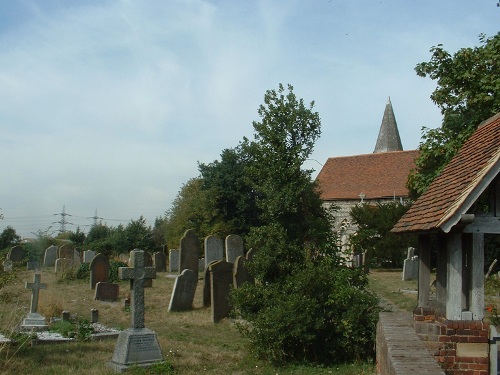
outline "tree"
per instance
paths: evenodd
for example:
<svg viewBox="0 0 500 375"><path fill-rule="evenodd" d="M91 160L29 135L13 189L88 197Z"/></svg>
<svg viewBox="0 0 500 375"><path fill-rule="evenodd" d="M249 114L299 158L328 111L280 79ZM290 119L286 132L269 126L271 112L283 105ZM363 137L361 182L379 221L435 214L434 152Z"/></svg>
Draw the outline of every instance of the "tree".
<svg viewBox="0 0 500 375"><path fill-rule="evenodd" d="M80 230L80 229L78 226L76 232L70 232L69 234L69 238L74 244L79 245L83 245L84 242L86 237L84 232Z"/></svg>
<svg viewBox="0 0 500 375"><path fill-rule="evenodd" d="M453 56L440 44L431 48L432 56L429 62L422 62L415 67L418 76L431 78L437 82L437 86L431 96L432 101L437 104L443 115L443 121L441 127L436 129L423 128L423 139L419 147L420 154L416 161L416 170L409 175L408 186L411 196L415 198L422 194L478 126L482 122L500 111L500 32L494 36L489 38L484 35L479 35L480 47L464 48L457 51Z"/></svg>
<svg viewBox="0 0 500 375"><path fill-rule="evenodd" d="M240 147L232 149L226 149L221 152L221 159L208 164L199 164L202 181L202 190L206 192L207 199L211 206L212 213L210 226L212 233L224 237L230 234L247 235L251 227L259 225L259 210L256 204L257 193L247 175L250 162L249 155Z"/></svg>
<svg viewBox="0 0 500 375"><path fill-rule="evenodd" d="M177 248L180 240L186 230L193 229L200 239L208 235L212 234L210 224L213 220L213 206L209 200L207 194L202 188L203 180L199 177L190 179L187 183L183 185L177 196L174 200L171 209L165 214L165 236L169 248Z"/></svg>
<svg viewBox="0 0 500 375"><path fill-rule="evenodd" d="M21 241L21 237L16 233L15 229L10 226L7 226L2 232L0 235L0 249L3 249L17 244Z"/></svg>
<svg viewBox="0 0 500 375"><path fill-rule="evenodd" d="M281 84L278 90L270 90L266 92L263 105L259 107L260 122L253 122L254 136L252 141L245 138L240 145L249 162L245 173L254 193L256 206L259 210L259 226L250 228L246 246L256 249L256 253L249 265L251 271L258 280L257 284L246 284L230 293L235 314L240 316L249 324L239 325L240 331L249 338L253 349L259 356L278 363L299 360L305 360L321 362L340 361L363 358L372 351L377 315L377 300L367 289L367 278L358 271L340 266L334 234L331 230L331 215L323 208L318 189L311 177L311 171L303 170L301 165L309 156L320 133L320 119L318 113L313 111L314 102L307 106L294 95L292 85L287 87L288 93Z"/></svg>
<svg viewBox="0 0 500 375"><path fill-rule="evenodd" d="M390 230L409 208L411 204L402 204L398 202L391 202L377 205L365 204L354 206L351 210L351 217L358 227L356 234L351 238L351 242L355 255L366 252L367 260L370 264L388 267L402 267L406 252L407 247L416 247L416 237L412 235L391 234Z"/></svg>

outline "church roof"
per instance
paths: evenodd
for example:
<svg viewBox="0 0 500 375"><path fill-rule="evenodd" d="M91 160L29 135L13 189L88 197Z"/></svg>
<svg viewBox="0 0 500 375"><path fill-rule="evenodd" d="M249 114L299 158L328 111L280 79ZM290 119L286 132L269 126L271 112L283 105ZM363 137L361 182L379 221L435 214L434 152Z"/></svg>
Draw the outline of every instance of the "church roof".
<svg viewBox="0 0 500 375"><path fill-rule="evenodd" d="M397 197L404 197L408 196L406 184L410 170L414 168L414 161L418 154L417 150L403 151L385 152L342 157L330 157L325 164L318 175L317 179L320 188L322 200L359 200L362 192L365 199L371 199Z"/></svg>
<svg viewBox="0 0 500 375"><path fill-rule="evenodd" d="M500 172L500 113L483 123L462 147L455 157L448 164L441 173L431 184L428 189L412 206L393 228L392 232L419 232L440 230L447 233L460 221L461 215L466 213L479 196Z"/></svg>
<svg viewBox="0 0 500 375"><path fill-rule="evenodd" d="M375 148L374 153L386 152L395 151L402 151L403 149L397 125L393 109L391 102L389 98L387 103L385 109L377 140Z"/></svg>

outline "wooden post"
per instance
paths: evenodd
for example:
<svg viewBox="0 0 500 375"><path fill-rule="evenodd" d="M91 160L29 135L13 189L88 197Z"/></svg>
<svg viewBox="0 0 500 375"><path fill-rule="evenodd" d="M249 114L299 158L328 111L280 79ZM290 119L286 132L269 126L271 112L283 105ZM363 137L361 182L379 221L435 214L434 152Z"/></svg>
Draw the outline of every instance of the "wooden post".
<svg viewBox="0 0 500 375"><path fill-rule="evenodd" d="M436 306L439 310L439 315L442 316L444 315L445 307L447 296L447 264L448 260L447 251L446 238L444 234L440 234L438 237L437 263L436 272Z"/></svg>
<svg viewBox="0 0 500 375"><path fill-rule="evenodd" d="M485 282L484 273L484 234L480 233L472 234L472 265L471 286L470 309L473 315L473 320L482 320L484 316L484 280Z"/></svg>
<svg viewBox="0 0 500 375"><path fill-rule="evenodd" d="M418 245L419 249L419 253L418 288L418 307L428 307L430 298L430 258L431 260L430 251L430 240L428 235L419 235L418 237L419 241Z"/></svg>
<svg viewBox="0 0 500 375"><path fill-rule="evenodd" d="M462 237L461 233L456 233L452 232L447 235L447 250L448 256L447 279L447 285L446 318L450 320L461 320L462 306Z"/></svg>

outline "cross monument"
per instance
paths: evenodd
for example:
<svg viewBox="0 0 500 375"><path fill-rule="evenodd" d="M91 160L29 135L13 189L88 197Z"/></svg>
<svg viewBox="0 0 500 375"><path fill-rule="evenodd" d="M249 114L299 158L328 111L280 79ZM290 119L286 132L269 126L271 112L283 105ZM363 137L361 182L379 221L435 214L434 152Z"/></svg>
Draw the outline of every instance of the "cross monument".
<svg viewBox="0 0 500 375"><path fill-rule="evenodd" d="M48 327L45 321L45 318L37 312L38 308L39 294L40 289L47 289L47 284L41 282L41 275L38 273L34 273L34 282L25 282L25 289L31 289L32 293L30 307L30 311L25 319L23 319L22 327L25 329L29 329L42 330Z"/></svg>
<svg viewBox="0 0 500 375"><path fill-rule="evenodd" d="M131 298L131 327L121 332L120 332L112 359L109 364L116 372L120 372L124 371L131 366L137 366L146 367L164 360L158 340L155 332L146 328L144 322L144 281L156 278L156 271L154 267L145 267L145 251L136 249L130 252L130 267L120 267L118 270L118 277L123 280L130 280Z"/></svg>

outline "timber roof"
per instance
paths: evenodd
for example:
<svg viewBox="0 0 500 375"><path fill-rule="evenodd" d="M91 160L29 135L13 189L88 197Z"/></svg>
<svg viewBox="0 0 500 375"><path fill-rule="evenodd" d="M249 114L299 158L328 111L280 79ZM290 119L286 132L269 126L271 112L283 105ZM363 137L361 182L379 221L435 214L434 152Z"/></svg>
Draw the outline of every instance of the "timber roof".
<svg viewBox="0 0 500 375"><path fill-rule="evenodd" d="M321 193L322 200L359 200L362 192L365 199L371 199L397 197L408 197L408 192L406 184L410 170L414 168L414 161L418 154L417 150L403 151L384 152L342 157L332 157L327 160L317 177Z"/></svg>
<svg viewBox="0 0 500 375"><path fill-rule="evenodd" d="M444 169L442 173L432 182L428 189L412 206L393 228L392 232L420 232L441 230L446 233L461 220L461 215L467 213L467 211L492 181L500 171L500 113L484 122L466 142L455 156Z"/></svg>

